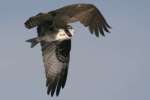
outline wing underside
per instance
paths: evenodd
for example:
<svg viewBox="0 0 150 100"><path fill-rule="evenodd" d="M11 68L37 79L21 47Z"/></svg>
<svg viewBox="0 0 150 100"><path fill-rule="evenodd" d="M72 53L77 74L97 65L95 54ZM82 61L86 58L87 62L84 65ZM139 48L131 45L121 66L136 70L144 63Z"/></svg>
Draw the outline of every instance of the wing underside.
<svg viewBox="0 0 150 100"><path fill-rule="evenodd" d="M45 66L46 77L47 79L46 83L47 89L47 94L51 94L52 97L56 91L56 95L58 96L61 89L62 88L64 88L66 82L68 70L69 64L69 60L71 45L71 40L65 40L59 43L56 43L54 42L47 45L47 47L44 47L42 50L44 66Z"/></svg>

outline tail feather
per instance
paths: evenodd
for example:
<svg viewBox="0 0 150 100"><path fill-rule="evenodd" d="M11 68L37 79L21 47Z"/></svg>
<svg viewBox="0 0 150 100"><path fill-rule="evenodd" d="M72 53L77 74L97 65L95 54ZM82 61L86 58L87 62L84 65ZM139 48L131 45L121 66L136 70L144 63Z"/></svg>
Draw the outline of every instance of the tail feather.
<svg viewBox="0 0 150 100"><path fill-rule="evenodd" d="M31 44L31 48L32 48L39 43L38 38L34 38L26 40L26 42L30 42Z"/></svg>

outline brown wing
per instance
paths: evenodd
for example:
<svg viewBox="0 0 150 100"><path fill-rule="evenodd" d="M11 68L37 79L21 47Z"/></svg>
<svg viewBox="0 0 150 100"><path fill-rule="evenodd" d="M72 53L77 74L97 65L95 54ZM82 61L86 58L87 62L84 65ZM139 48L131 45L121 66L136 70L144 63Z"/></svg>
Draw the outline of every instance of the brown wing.
<svg viewBox="0 0 150 100"><path fill-rule="evenodd" d="M47 94L51 94L52 97L56 91L56 96L58 96L61 89L62 88L64 88L66 82L68 70L69 64L70 53L71 45L71 40L65 40L60 43L58 43L54 42L47 45L46 47L42 48L43 60L45 68L46 76L47 80L46 84L47 88Z"/></svg>
<svg viewBox="0 0 150 100"><path fill-rule="evenodd" d="M91 33L95 32L95 34L98 38L100 32L104 37L104 31L109 32L109 30L107 29L111 28L108 24L105 19L101 13L94 5L88 4L75 4L73 5L67 6L63 8L58 9L52 12L56 14L55 21L56 24L62 24L63 22L70 23L77 21L80 21L84 26L89 27L89 29Z"/></svg>
<svg viewBox="0 0 150 100"><path fill-rule="evenodd" d="M40 13L36 15L31 17L24 23L26 28L30 29L45 23L45 22L50 24L49 25L53 24L52 23L52 16L50 14L46 13Z"/></svg>
<svg viewBox="0 0 150 100"><path fill-rule="evenodd" d="M53 96L56 90L56 95L58 96L61 89L62 88L64 88L66 82L68 70L69 64L70 55L71 45L71 40L65 40L63 41L57 41L49 43L47 42L41 41L41 45L42 51L43 59L45 70L47 80L46 84L47 88L47 94L51 94L51 96ZM38 36L44 36L46 31L49 29L49 25L48 27L47 23L46 23L39 25L37 28Z"/></svg>
<svg viewBox="0 0 150 100"><path fill-rule="evenodd" d="M46 21L47 21L51 22L54 26L60 28L60 27L64 27L69 23L75 22L76 21L80 21L84 26L89 27L89 29L91 33L95 32L95 35L98 37L100 33L104 36L104 31L109 32L109 28L111 28L108 24L105 19L101 13L94 5L90 4L75 4L67 6L66 6L62 8L58 9L55 10L47 13L41 13L35 16L31 17L25 22L25 26L28 28L32 28L39 25L40 24Z"/></svg>

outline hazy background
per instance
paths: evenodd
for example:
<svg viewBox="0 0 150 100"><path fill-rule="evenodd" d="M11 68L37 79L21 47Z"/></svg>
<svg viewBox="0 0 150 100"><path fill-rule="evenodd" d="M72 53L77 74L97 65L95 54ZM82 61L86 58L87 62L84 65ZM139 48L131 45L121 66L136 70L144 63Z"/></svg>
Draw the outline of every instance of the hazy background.
<svg viewBox="0 0 150 100"><path fill-rule="evenodd" d="M1 0L0 3L0 100L150 100L150 38L150 0L33 0ZM45 76L41 53L39 44L36 48L31 49L29 44L24 42L25 40L30 38L36 36L36 29L29 30L24 27L24 23L30 16L35 15L40 12L44 12L56 9L65 5L75 3L79 3L77 2L91 3L96 5L101 11L109 23L112 27L111 34L107 34L105 38L101 37L97 38L93 35L90 34L88 30L78 23L73 25L76 30L72 43L71 59L68 78L65 89L62 90L59 97L53 99L49 96L46 95Z"/></svg>

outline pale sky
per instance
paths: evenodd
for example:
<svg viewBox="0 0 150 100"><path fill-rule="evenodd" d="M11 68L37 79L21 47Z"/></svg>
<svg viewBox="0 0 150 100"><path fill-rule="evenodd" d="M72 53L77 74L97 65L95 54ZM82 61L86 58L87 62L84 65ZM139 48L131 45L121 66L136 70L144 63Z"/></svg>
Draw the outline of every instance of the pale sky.
<svg viewBox="0 0 150 100"><path fill-rule="evenodd" d="M6 0L1 0L0 3L0 51L0 100L150 100L150 44L149 46L150 40L150 1L148 0L33 0L12 0L14 1ZM93 35L91 35L87 28L83 27L80 23L72 24L76 31L72 41L72 45L71 58L68 77L67 82L65 88L61 92L59 97L54 97L52 98L46 94L45 80L45 76L41 53L39 44L36 48L31 49L29 44L24 41L35 36L36 36L36 29L29 30L24 27L24 23L29 17L37 14L40 12L47 12L66 5L79 2L86 3L91 3L97 6L103 14L108 22L112 27L111 34L106 34L106 37L97 38Z"/></svg>

